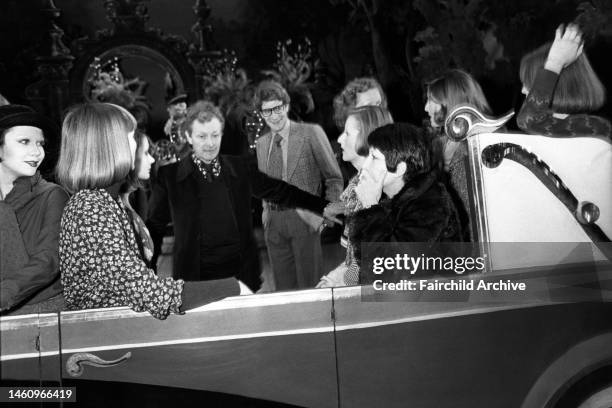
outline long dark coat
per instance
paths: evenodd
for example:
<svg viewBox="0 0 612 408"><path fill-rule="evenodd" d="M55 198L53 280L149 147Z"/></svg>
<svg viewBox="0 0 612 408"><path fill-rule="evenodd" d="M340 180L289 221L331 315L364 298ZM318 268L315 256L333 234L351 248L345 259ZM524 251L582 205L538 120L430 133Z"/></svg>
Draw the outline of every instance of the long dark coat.
<svg viewBox="0 0 612 408"><path fill-rule="evenodd" d="M17 179L12 190L0 204L0 236L5 237L0 240L0 277L2 281L1 287L0 304L2 309L13 307L22 303L34 304L48 299L62 292L59 280L59 266L58 243L61 216L65 205L68 200L68 195L60 186L46 181L37 173L32 177L24 177Z"/></svg>
<svg viewBox="0 0 612 408"><path fill-rule="evenodd" d="M444 185L440 180L437 172L433 171L420 176L406 184L392 199L383 199L376 205L358 212L353 215L352 219L350 240L354 246L357 259L361 259L361 243L391 243L414 242L424 243L445 242L462 242L462 232L456 207L449 193ZM365 271L360 270L360 284L368 280Z"/></svg>
<svg viewBox="0 0 612 408"><path fill-rule="evenodd" d="M200 176L191 159L187 158L183 160L160 168L158 180L153 186L150 204L150 216L147 223L155 245L154 265L161 246L161 242L168 223L172 220L174 224L174 254L173 265L174 277L189 280L210 280L205 271L200 271L200 226L198 215L205 203L198 200L198 190L196 177ZM233 264L228 266L226 276L215 276L215 278L234 276L246 283L252 290L257 290L261 284L258 266L258 255L253 233L251 206L251 196L262 198L288 207L294 206L321 213L327 202L323 198L312 195L280 180L271 178L257 170L257 163L250 157L220 155L221 177L228 188L231 207L226 209L232 213L240 235L240 248L235 255Z"/></svg>

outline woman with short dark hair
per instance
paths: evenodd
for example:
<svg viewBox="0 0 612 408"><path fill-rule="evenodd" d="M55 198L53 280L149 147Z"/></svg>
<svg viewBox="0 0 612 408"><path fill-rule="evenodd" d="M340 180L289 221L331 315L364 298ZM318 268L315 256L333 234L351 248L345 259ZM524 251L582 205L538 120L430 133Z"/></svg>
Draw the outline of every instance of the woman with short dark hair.
<svg viewBox="0 0 612 408"><path fill-rule="evenodd" d="M455 205L444 184L440 182L437 170L433 163L432 154L429 142L421 129L407 123L397 123L381 127L373 131L368 138L370 153L363 166L359 183L355 189L356 194L363 206L352 218L350 239L355 251L356 259L361 260L362 243L391 243L414 242L426 243L443 242L462 242L461 227L458 218ZM363 283L363 269L360 273L360 283ZM381 200L384 191L386 198Z"/></svg>
<svg viewBox="0 0 612 408"><path fill-rule="evenodd" d="M527 133L558 137L595 136L611 137L611 126L610 121L602 117L590 114L603 106L606 96L605 88L592 68L586 55L583 51L582 33L578 26L570 23L566 28L562 25L557 28L554 42L544 45L523 57L521 62L520 75L523 86L523 92L527 97L517 117L517 125Z"/></svg>

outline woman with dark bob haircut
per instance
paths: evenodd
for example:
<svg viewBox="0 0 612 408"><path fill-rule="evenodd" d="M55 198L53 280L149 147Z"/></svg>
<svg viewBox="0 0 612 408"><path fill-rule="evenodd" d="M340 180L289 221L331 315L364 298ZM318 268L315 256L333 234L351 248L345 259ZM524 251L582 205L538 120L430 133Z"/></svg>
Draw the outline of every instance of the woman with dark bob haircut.
<svg viewBox="0 0 612 408"><path fill-rule="evenodd" d="M361 260L361 243L424 242L457 242L462 240L461 230L455 205L443 183L439 181L438 172L432 162L432 155L429 142L421 129L407 123L397 123L383 126L373 131L368 138L369 148L369 155L362 167L360 179L355 191L364 208L352 216L349 238L355 251L355 259ZM363 268L360 269L360 283L364 283ZM383 192L387 198L381 200Z"/></svg>
<svg viewBox="0 0 612 408"><path fill-rule="evenodd" d="M59 242L60 270L66 304L69 310L92 308L127 306L138 312L146 311L158 319L164 319L171 313L178 313L216 299L239 294L240 289L238 281L232 278L206 282L185 282L168 278L162 279L148 268L139 250L138 239L129 213L120 197L120 189L135 169L137 143L135 138L136 120L127 110L116 105L104 103L89 103L76 106L66 115L63 123L60 156L57 168L58 181L73 194L65 208L62 218Z"/></svg>
<svg viewBox="0 0 612 408"><path fill-rule="evenodd" d="M603 107L606 97L605 88L592 68L586 55L583 51L582 32L576 24L569 24L566 28L562 24L557 28L554 42L544 45L523 57L520 69L520 76L523 86L522 92L528 95L517 117L517 125L527 133L559 137L594 136L611 137L611 124L606 118L588 114Z"/></svg>

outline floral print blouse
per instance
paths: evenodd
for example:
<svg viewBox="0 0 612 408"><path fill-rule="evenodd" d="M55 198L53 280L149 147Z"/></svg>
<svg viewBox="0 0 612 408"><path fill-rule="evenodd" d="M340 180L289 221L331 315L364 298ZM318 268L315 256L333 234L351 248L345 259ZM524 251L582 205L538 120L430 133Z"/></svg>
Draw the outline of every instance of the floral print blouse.
<svg viewBox="0 0 612 408"><path fill-rule="evenodd" d="M64 295L68 309L73 310L78 309L128 306L138 312L147 311L157 319L164 319L171 313L178 313L182 302L181 297L184 281L170 278L160 279L141 259L136 239L125 208L119 199L115 200L106 190L79 190L69 201L62 215L59 247L61 280L64 288Z"/></svg>
<svg viewBox="0 0 612 408"><path fill-rule="evenodd" d="M341 241L342 245L347 249L346 253L345 264L347 268L344 274L344 285L357 285L359 282L359 266L354 253L354 249L348 237L350 236L350 222L347 218ZM362 209L363 205L356 195L355 189L358 183L360 173L358 172L354 177L350 179L346 188L340 196L340 200L345 203L345 215L348 219L356 212Z"/></svg>

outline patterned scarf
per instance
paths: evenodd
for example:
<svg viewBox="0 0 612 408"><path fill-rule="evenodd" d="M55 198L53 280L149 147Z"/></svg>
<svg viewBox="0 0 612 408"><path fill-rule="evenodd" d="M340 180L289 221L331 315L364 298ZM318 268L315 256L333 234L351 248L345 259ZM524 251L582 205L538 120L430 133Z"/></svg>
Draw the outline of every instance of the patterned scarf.
<svg viewBox="0 0 612 408"><path fill-rule="evenodd" d="M120 208L128 215L128 218L131 222L139 251L142 258L148 266L153 256L154 246L151 236L142 218L130 207L125 205L121 199L114 200L119 204Z"/></svg>

